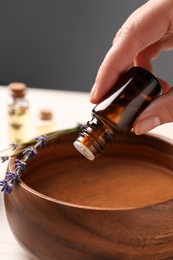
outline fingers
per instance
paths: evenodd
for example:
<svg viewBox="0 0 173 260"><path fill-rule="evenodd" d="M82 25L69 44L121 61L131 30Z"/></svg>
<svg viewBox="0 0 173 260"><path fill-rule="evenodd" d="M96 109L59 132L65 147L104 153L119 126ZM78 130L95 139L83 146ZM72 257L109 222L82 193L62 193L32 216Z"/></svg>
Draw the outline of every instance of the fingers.
<svg viewBox="0 0 173 260"><path fill-rule="evenodd" d="M173 122L173 86L167 93L159 97L152 102L140 115L136 120L133 127L135 132L137 135L145 133L162 124L166 123Z"/></svg>
<svg viewBox="0 0 173 260"><path fill-rule="evenodd" d="M159 81L162 88L162 94L166 94L170 89L170 88L169 84L165 81L159 78L158 77L158 81Z"/></svg>
<svg viewBox="0 0 173 260"><path fill-rule="evenodd" d="M151 61L157 57L160 53L161 49L158 43L157 42L153 44L144 49L140 52L139 52L134 61L134 65L136 66L140 66L150 71L151 73L153 69L152 66Z"/></svg>
<svg viewBox="0 0 173 260"><path fill-rule="evenodd" d="M168 17L168 8L167 4L161 6L160 1L149 1L136 11L129 17L116 36L114 40L113 45L105 57L98 71L95 82L90 95L90 101L94 103L98 103L110 89L115 83L119 77L133 62L139 53L150 45L160 40L167 30L169 24ZM156 24L157 21L160 24ZM165 1L162 2L165 3Z"/></svg>
<svg viewBox="0 0 173 260"><path fill-rule="evenodd" d="M135 59L134 64L136 66L140 66L150 71L151 73L153 70L153 69L151 61L155 58L160 54L160 45L158 43L154 43L156 44L153 44L148 47L140 52ZM162 94L164 94L168 92L170 88L170 87L167 82L159 78L158 79L162 87Z"/></svg>

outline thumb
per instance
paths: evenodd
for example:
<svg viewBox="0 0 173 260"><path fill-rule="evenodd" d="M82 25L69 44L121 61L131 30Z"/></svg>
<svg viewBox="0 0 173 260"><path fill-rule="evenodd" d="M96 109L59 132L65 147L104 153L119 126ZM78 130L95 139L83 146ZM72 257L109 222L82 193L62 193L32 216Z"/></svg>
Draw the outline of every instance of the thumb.
<svg viewBox="0 0 173 260"><path fill-rule="evenodd" d="M133 127L135 132L137 135L145 133L162 124L166 123L173 122L173 86L168 92L163 95L160 96L153 101L152 102L139 116L136 120Z"/></svg>

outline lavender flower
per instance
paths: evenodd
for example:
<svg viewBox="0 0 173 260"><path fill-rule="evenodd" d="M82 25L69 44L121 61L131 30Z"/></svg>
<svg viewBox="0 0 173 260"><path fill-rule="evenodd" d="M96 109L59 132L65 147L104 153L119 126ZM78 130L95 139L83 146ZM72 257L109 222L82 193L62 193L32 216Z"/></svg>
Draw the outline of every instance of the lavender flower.
<svg viewBox="0 0 173 260"><path fill-rule="evenodd" d="M0 182L0 186L2 186L2 187L1 191L5 193L9 193L10 194L12 190L12 184L10 184L7 180L3 180L1 181Z"/></svg>
<svg viewBox="0 0 173 260"><path fill-rule="evenodd" d="M19 173L25 172L26 170L26 162L22 161L23 160L16 159L15 162L15 171Z"/></svg>
<svg viewBox="0 0 173 260"><path fill-rule="evenodd" d="M83 124L79 123L78 122L78 127L80 131L83 130L84 126Z"/></svg>
<svg viewBox="0 0 173 260"><path fill-rule="evenodd" d="M25 149L27 150L24 150L23 154L24 154L23 158L26 162L27 159L30 159L34 157L37 153L37 152L34 147L30 146Z"/></svg>
<svg viewBox="0 0 173 260"><path fill-rule="evenodd" d="M8 171L6 175L6 176L8 183L13 184L18 182L20 177L20 174L17 172L12 172Z"/></svg>
<svg viewBox="0 0 173 260"><path fill-rule="evenodd" d="M41 147L42 145L43 147L46 143L46 139L47 139L46 135L42 135L36 138L36 145Z"/></svg>
<svg viewBox="0 0 173 260"><path fill-rule="evenodd" d="M17 144L13 143L9 145L12 149L13 151L19 146Z"/></svg>
<svg viewBox="0 0 173 260"><path fill-rule="evenodd" d="M2 163L8 160L9 160L9 156L5 155L4 156L0 156L0 159Z"/></svg>

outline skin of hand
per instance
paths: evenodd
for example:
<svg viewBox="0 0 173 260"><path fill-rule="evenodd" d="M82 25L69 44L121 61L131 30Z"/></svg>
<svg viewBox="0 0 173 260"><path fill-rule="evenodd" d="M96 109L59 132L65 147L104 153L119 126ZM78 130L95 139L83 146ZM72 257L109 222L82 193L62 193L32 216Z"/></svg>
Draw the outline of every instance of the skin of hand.
<svg viewBox="0 0 173 260"><path fill-rule="evenodd" d="M119 30L114 38L112 46L106 55L98 71L95 82L90 93L90 101L95 104L100 102L106 94L116 82L122 73L128 69L133 65L143 67L152 72L153 70L151 61L159 55L162 50L168 50L173 49L173 0L151 0L132 13ZM173 122L173 86L172 88L163 80L159 78L162 88L162 95L155 99L137 118L133 126L134 131L137 135L142 134L164 123Z"/></svg>

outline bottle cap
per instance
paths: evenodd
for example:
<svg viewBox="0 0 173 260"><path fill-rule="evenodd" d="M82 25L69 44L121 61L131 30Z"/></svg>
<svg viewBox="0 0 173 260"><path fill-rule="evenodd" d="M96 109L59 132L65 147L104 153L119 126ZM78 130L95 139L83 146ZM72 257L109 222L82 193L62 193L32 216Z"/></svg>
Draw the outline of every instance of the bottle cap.
<svg viewBox="0 0 173 260"><path fill-rule="evenodd" d="M39 115L40 119L43 120L51 120L53 116L52 111L51 110L47 108L44 108L40 110Z"/></svg>
<svg viewBox="0 0 173 260"><path fill-rule="evenodd" d="M89 149L86 145L81 142L80 143L77 139L73 144L74 144L75 148L84 156L88 159L92 161L93 160L95 159L95 156L91 149Z"/></svg>
<svg viewBox="0 0 173 260"><path fill-rule="evenodd" d="M14 82L10 83L8 87L9 87L10 93L13 98L23 98L26 94L27 88L26 84L25 84L21 82Z"/></svg>

